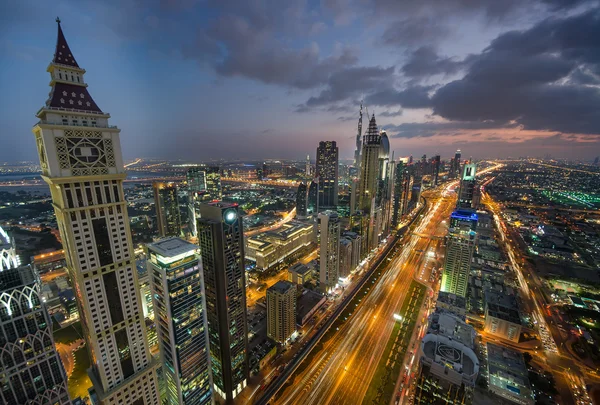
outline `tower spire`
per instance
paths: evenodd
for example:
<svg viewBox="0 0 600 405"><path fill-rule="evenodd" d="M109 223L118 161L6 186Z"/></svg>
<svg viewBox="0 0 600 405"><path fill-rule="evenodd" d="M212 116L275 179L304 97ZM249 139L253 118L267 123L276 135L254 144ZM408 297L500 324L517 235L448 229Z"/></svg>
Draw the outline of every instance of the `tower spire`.
<svg viewBox="0 0 600 405"><path fill-rule="evenodd" d="M67 42L63 33L61 25L61 21L58 16L55 21L57 22L58 29L57 42L54 57L52 62L58 64L79 68L79 66L74 58Z"/></svg>

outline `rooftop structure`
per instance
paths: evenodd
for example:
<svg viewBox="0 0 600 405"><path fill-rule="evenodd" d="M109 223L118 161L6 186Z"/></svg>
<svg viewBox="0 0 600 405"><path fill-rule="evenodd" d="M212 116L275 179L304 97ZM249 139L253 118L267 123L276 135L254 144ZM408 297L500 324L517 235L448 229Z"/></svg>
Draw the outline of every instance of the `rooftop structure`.
<svg viewBox="0 0 600 405"><path fill-rule="evenodd" d="M496 345L491 343L487 343L487 371L489 384L488 387L491 392L514 403L524 405L533 405L535 401L531 386L528 377L528 371L522 354L518 352L505 347Z"/></svg>
<svg viewBox="0 0 600 405"><path fill-rule="evenodd" d="M493 334L512 341L518 342L521 330L521 322L517 302L515 296L499 291L491 290L486 290L484 294L485 304L485 328L486 332Z"/></svg>
<svg viewBox="0 0 600 405"><path fill-rule="evenodd" d="M430 316L428 330L421 343L420 374L417 381L417 388L415 394L415 403L438 403L441 396L447 404L457 404L468 403L479 371L479 361L474 351L476 333L472 326L468 325L458 316L442 310L438 310Z"/></svg>

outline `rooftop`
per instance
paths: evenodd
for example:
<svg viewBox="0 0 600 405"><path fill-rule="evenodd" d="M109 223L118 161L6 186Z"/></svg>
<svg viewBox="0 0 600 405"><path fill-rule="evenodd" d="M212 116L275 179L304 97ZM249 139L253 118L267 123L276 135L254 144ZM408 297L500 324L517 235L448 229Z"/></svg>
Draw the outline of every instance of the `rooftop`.
<svg viewBox="0 0 600 405"><path fill-rule="evenodd" d="M191 253L195 252L198 248L198 246L177 237L172 237L168 238L162 239L154 243L148 245L148 249L164 257L173 257L181 255L187 253Z"/></svg>
<svg viewBox="0 0 600 405"><path fill-rule="evenodd" d="M290 272L294 272L298 274L304 274L311 271L311 269L306 265L300 262L298 262L291 266L289 269Z"/></svg>
<svg viewBox="0 0 600 405"><path fill-rule="evenodd" d="M521 324L520 316L519 315L517 302L515 296L506 294L496 290L485 290L485 303L488 315L517 324Z"/></svg>
<svg viewBox="0 0 600 405"><path fill-rule="evenodd" d="M295 284L288 281L285 281L281 280L276 283L267 289L267 292L271 291L276 293L283 294L287 293L290 289L295 288Z"/></svg>

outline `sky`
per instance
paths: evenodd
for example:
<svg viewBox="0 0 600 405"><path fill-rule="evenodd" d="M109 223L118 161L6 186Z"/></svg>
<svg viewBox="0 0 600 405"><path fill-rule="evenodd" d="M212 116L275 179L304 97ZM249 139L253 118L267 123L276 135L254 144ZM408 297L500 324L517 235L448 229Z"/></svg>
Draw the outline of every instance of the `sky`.
<svg viewBox="0 0 600 405"><path fill-rule="evenodd" d="M85 69L89 92L102 110L111 114L111 123L120 127L124 159L140 157L204 162L209 159L299 159L314 154L319 140L336 140L342 158L352 158L361 99L370 115L374 113L379 126L387 131L395 156L453 156L455 150L478 159L531 156L590 160L600 154L600 1L580 0L173 0L57 0L50 2L22 0L1 5L0 19L0 162L37 159L32 127L37 121L35 115L48 98L50 75L45 71L53 56L57 32L55 18L59 15L65 36L79 65Z"/></svg>

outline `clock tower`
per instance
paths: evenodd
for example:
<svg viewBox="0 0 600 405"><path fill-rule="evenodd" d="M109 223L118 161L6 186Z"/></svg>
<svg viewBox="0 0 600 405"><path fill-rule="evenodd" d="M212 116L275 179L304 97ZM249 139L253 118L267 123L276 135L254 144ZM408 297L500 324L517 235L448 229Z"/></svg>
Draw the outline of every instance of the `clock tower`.
<svg viewBox="0 0 600 405"><path fill-rule="evenodd" d="M42 171L42 177L49 185L67 262L68 273L77 299L81 321L92 365L89 373L93 386L91 394L94 403L108 404L159 405L159 397L156 366L150 356L140 294L123 185L126 176L120 146L120 129L109 124L110 115L100 109L91 96L84 78L85 70L80 67L66 41L58 18L58 36L54 57L48 68L51 91L45 104L36 114L39 121L33 128Z"/></svg>

